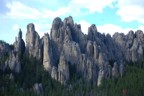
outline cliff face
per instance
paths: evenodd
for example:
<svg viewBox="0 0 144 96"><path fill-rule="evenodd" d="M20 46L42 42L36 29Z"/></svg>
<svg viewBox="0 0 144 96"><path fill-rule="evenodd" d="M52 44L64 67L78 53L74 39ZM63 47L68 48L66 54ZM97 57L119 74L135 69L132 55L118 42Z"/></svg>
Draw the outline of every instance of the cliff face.
<svg viewBox="0 0 144 96"><path fill-rule="evenodd" d="M41 43L42 45L39 34L35 31L35 27L34 24L31 23L27 25L26 41L26 53L31 56L36 57L34 58L41 59L42 57L42 47Z"/></svg>
<svg viewBox="0 0 144 96"><path fill-rule="evenodd" d="M52 78L62 83L63 84L67 84L67 83L72 77L72 76L71 72L82 78L87 82L91 82L98 85L98 87L101 83L102 79L107 78L116 78L119 76L123 77L124 71L124 65L126 61L131 62L129 61L135 62L139 60L144 60L144 36L143 31L139 30L135 32L131 31L126 35L125 35L121 33L115 33L112 38L108 33L107 35L99 33L96 27L93 23L88 29L88 35L83 34L81 30L81 26L79 24L75 24L72 17L70 16L69 16L62 21L59 17L55 18L53 22L50 34L46 34L40 39L39 35L38 34L35 30L34 24L31 23L27 25L26 42L26 47L21 34L22 34L21 30L20 30L18 38L14 44L14 49L9 51L9 57L6 61L5 65L10 67L11 70L13 70L18 73L20 72L21 65L19 60L19 56L23 56L24 52L31 56L35 57L36 59L44 61L43 62L43 66L44 70L48 71L48 72ZM71 70L71 66L74 66L74 70ZM2 49L2 47L1 46L0 49L0 53ZM18 52L21 55L17 55Z"/></svg>

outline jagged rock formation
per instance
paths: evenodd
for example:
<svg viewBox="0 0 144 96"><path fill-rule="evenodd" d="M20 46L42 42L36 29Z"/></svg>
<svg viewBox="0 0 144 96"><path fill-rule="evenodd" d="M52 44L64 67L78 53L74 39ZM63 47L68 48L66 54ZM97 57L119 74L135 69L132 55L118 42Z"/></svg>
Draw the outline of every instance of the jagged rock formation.
<svg viewBox="0 0 144 96"><path fill-rule="evenodd" d="M4 53L9 53L12 49L6 42L2 41L0 41L0 58L4 55L6 54Z"/></svg>
<svg viewBox="0 0 144 96"><path fill-rule="evenodd" d="M16 54L12 51L9 55L9 57L7 61L5 62L5 66L3 70L5 70L6 66L7 67L11 68L9 69L17 73L19 73L21 70L21 66L18 55L14 55Z"/></svg>
<svg viewBox="0 0 144 96"><path fill-rule="evenodd" d="M57 47L55 48L57 49L53 48L53 54L55 54L56 59L54 60L59 60L61 52L64 54L66 61L71 62L69 63L76 66L76 68L77 74L82 75L83 78L87 81L88 81L92 80L94 83L97 82L99 76L98 75L99 70L101 70L101 68L103 68L103 70L107 70L107 67L103 67L101 66L107 66L111 60L112 60L119 63L118 65L123 64L124 59L121 51L118 45L117 44L110 35L108 35L100 34L97 30L96 26L93 24L89 27L88 31L88 35L85 35L82 33L80 25L76 24L75 25L71 16L70 16L66 18L65 18L63 22L62 21L59 17L55 18L52 25L51 34L51 38L53 45L53 47ZM110 77L112 73L113 72L109 72ZM102 72L106 75L105 71ZM54 71L55 73L57 72L55 71Z"/></svg>
<svg viewBox="0 0 144 96"><path fill-rule="evenodd" d="M118 70L118 64L115 62L112 69L112 76L114 77L118 77L119 75L119 71L118 73L119 68Z"/></svg>
<svg viewBox="0 0 144 96"><path fill-rule="evenodd" d="M70 77L69 66L68 62L66 61L64 56L65 55L61 54L60 59L58 66L58 68L54 66L53 67L51 73L51 77L56 80L57 80L63 84L66 85Z"/></svg>
<svg viewBox="0 0 144 96"><path fill-rule="evenodd" d="M28 56L32 56L38 59L41 59L42 57L42 47L41 43L42 45L40 38L40 37L36 31L35 32L35 27L33 23L31 23L27 25L26 41L26 52L30 55Z"/></svg>
<svg viewBox="0 0 144 96"><path fill-rule="evenodd" d="M132 31L128 31L130 32L126 35L125 35L122 33L115 33L113 37L115 42L119 45L120 48L122 48L122 51L124 52L122 52L126 61L130 61L135 62L139 60L143 60L144 58L144 35L142 31L141 30L137 30L135 33Z"/></svg>
<svg viewBox="0 0 144 96"><path fill-rule="evenodd" d="M101 82L104 78L105 74L105 70L104 69L100 69L98 75L97 87L98 86L102 85L101 84Z"/></svg>
<svg viewBox="0 0 144 96"><path fill-rule="evenodd" d="M53 62L53 56L52 51L53 53L52 48L52 47L50 39L48 34L44 34L46 35L43 37L44 44L43 57L43 65L45 69L46 70L50 72L51 74L52 66L54 65Z"/></svg>
<svg viewBox="0 0 144 96"><path fill-rule="evenodd" d="M13 45L14 45L14 49L10 52L9 53L8 59L5 61L5 66L4 64L3 70L7 69L5 68L11 68L9 69L17 73L19 73L21 70L21 66L20 57L21 59L25 51L25 44L22 38L22 33L21 29L19 31L18 38L18 40L16 36L16 40Z"/></svg>
<svg viewBox="0 0 144 96"><path fill-rule="evenodd" d="M65 59L64 55L62 54L60 57L60 61L58 67L58 81L62 83L62 84L66 84L69 79L69 67L68 63Z"/></svg>
<svg viewBox="0 0 144 96"><path fill-rule="evenodd" d="M56 80L58 80L58 71L57 67L53 66L52 69L51 73L51 77Z"/></svg>
<svg viewBox="0 0 144 96"><path fill-rule="evenodd" d="M111 37L108 33L107 35L99 33L97 29L95 24L92 24L88 29L88 35L82 33L81 29L81 25L77 24L74 23L73 19L70 15L62 21L61 18L57 17L53 20L51 31L49 36L49 34L45 34L40 40L40 38L38 34L35 30L35 26L31 23L27 25L26 42L26 49L25 53L26 53L30 56L32 56L39 60L42 60L44 69L49 72L50 76L54 79L62 83L63 84L67 84L70 79L71 79L73 75L71 74L74 74L81 78L86 82L91 82L100 86L101 84L102 79L107 78L116 78L119 76L123 77L124 73L124 65L126 61L128 62L133 61L131 62L136 62L139 60L144 60L144 36L143 31L139 30L135 32L131 31L126 35L122 33L116 33ZM22 39L22 34L21 30L20 30L18 38L14 44L14 50L10 52L9 58L6 62L6 65L9 65L10 69L16 71L14 72L19 72L20 70L20 64L17 53L19 53L19 55L24 53L25 47L24 41ZM73 66L73 70L71 70L71 66Z"/></svg>
<svg viewBox="0 0 144 96"><path fill-rule="evenodd" d="M23 53L24 55L25 49L25 44L23 39L22 38L22 32L20 28L19 30L18 39L16 36L16 40L13 45L14 45L14 51L18 53L20 57L21 56L22 58Z"/></svg>

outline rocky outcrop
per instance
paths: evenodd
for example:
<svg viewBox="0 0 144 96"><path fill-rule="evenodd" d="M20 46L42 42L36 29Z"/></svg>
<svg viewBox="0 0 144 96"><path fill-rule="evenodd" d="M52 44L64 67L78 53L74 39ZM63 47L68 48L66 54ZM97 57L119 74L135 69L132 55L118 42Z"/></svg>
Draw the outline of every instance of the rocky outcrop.
<svg viewBox="0 0 144 96"><path fill-rule="evenodd" d="M25 44L23 39L22 38L22 32L20 28L18 35L18 39L16 36L16 40L13 45L14 47L14 48L10 53L9 51L8 58L5 62L5 64L3 68L4 71L6 68L10 68L10 70L14 72L19 73L21 72L21 65L20 58L21 60L25 51Z"/></svg>
<svg viewBox="0 0 144 96"><path fill-rule="evenodd" d="M51 30L51 39L56 42L61 41L62 41L62 38L60 36L60 30L61 32L60 27L62 26L63 22L62 23L61 18L58 17L54 19Z"/></svg>
<svg viewBox="0 0 144 96"><path fill-rule="evenodd" d="M78 44L74 42L69 40L65 40L64 44L63 45L63 53L67 61L68 61L72 64L79 64L80 55L81 53L80 52L79 45Z"/></svg>
<svg viewBox="0 0 144 96"><path fill-rule="evenodd" d="M79 44L80 49L81 53L84 53L85 52L85 48L87 43L87 37L81 30L81 25L80 24L76 24L73 26L73 30L72 34L73 40Z"/></svg>
<svg viewBox="0 0 144 96"><path fill-rule="evenodd" d="M121 49L122 52L124 56L124 59L129 62L131 61L133 62L137 62L138 60L142 61L144 57L144 51L143 53L144 47L144 37L143 39L144 35L143 32L141 30L137 30L135 33L132 31L128 31L130 32L126 35L125 35L121 33L115 33L113 37L114 41L118 44Z"/></svg>
<svg viewBox="0 0 144 96"><path fill-rule="evenodd" d="M125 72L124 64L120 64L119 67L119 73L121 77L123 77Z"/></svg>
<svg viewBox="0 0 144 96"><path fill-rule="evenodd" d="M62 54L60 57L60 61L58 67L58 81L63 84L65 85L68 81L70 78L69 67L68 63L65 59L64 55Z"/></svg>
<svg viewBox="0 0 144 96"><path fill-rule="evenodd" d="M56 80L58 80L58 71L57 67L53 66L51 73L51 77Z"/></svg>
<svg viewBox="0 0 144 96"><path fill-rule="evenodd" d="M117 62L115 62L112 69L112 76L116 78L119 76L119 71L118 73L119 70Z"/></svg>
<svg viewBox="0 0 144 96"><path fill-rule="evenodd" d="M43 87L41 83L35 83L33 87L34 92L38 95L41 95L43 92Z"/></svg>
<svg viewBox="0 0 144 96"><path fill-rule="evenodd" d="M10 68L11 71L18 73L21 71L21 63L20 63L18 55L15 54L13 50L9 55L9 58L6 60L5 65L3 69L4 71L6 68Z"/></svg>
<svg viewBox="0 0 144 96"><path fill-rule="evenodd" d="M87 59L86 66L86 70L83 71L86 71L85 78L86 81L87 79L87 82L93 81L91 82L95 84L97 83L97 76L98 76L97 72L98 72L97 68L92 59L88 58Z"/></svg>
<svg viewBox="0 0 144 96"><path fill-rule="evenodd" d="M88 37L87 35L88 40L94 41L98 38L96 38L98 34L97 29L95 25L96 24L92 24L88 29Z"/></svg>
<svg viewBox="0 0 144 96"><path fill-rule="evenodd" d="M120 76L123 77L125 70L124 64L127 60L127 62L133 61L131 62L143 61L144 59L144 35L142 31L140 30L135 31L137 32L129 31L129 33L125 35L122 33L115 33L112 37L108 34L103 34L99 33L95 24L92 24L88 29L88 35L84 34L81 30L81 25L74 22L72 16L66 17L62 22L61 18L57 17L53 20L51 31L49 36L49 34L45 34L41 39L38 34L35 30L35 27L33 23L31 23L27 25L26 41L26 48L24 42L22 38L22 33L20 29L18 37L16 40L14 44L14 50L7 51L10 57L6 60L4 68L7 66L13 71L19 73L21 69L21 63L19 59L20 58L22 57L25 52L29 57L33 57L37 59L37 60L41 60L43 64L44 70L48 72L52 78L58 81L63 84L67 84L72 77L72 73L83 79L86 82L91 82L98 85L99 86L101 85L101 81L105 78L116 78ZM5 47L1 44L0 45L0 54ZM35 90L38 90L38 84L36 84ZM69 68L73 67L73 70ZM0 56L1 58L1 53Z"/></svg>
<svg viewBox="0 0 144 96"><path fill-rule="evenodd" d="M97 66L94 62L92 58L88 57L84 54L82 54L80 58L80 62L81 63L77 64L77 75L78 75L84 78L85 82L93 82L91 83L97 84L98 71L98 67Z"/></svg>
<svg viewBox="0 0 144 96"><path fill-rule="evenodd" d="M0 40L0 57L4 54L2 53L9 52L12 50L12 49L9 44L8 44L5 42Z"/></svg>
<svg viewBox="0 0 144 96"><path fill-rule="evenodd" d="M30 56L34 57L38 59L41 59L42 57L42 47L40 37L36 31L35 32L35 27L33 23L31 23L27 25L26 41L26 50L28 51L26 51L29 55Z"/></svg>
<svg viewBox="0 0 144 96"><path fill-rule="evenodd" d="M91 81L96 82L98 86L101 84L101 80L104 78L109 78L116 77L120 75L122 77L124 73L124 64L125 60L131 60L134 62L138 60L139 59L136 58L143 56L143 47L137 42L141 42L143 38L139 34L143 35L140 31L137 33L137 37L142 38L140 39L134 39L136 36L132 31L126 36L123 35L118 33L112 37L108 34L106 35L98 32L95 24L93 24L89 27L88 31L88 35L84 35L81 30L81 26L78 24L74 24L73 17L69 16L62 21L59 17L55 18L52 25L51 34L51 39L53 43L53 45L58 49L52 48L55 50L54 52L57 62L59 59L62 51L66 61L67 61L71 64L74 64L76 67L76 73L81 76L87 81ZM55 75L51 75L55 78L57 77L56 74L58 73L59 75L59 71L56 71L57 70L54 66L54 68L52 68ZM128 51L126 49L128 48L131 47ZM139 54L139 56L136 55ZM136 59L134 60L135 57ZM113 63L116 62L118 63ZM95 75L92 74L94 73Z"/></svg>
<svg viewBox="0 0 144 96"><path fill-rule="evenodd" d="M105 70L104 69L100 69L98 75L98 76L97 86L100 86L102 82L102 80L103 80L105 76L105 71L104 73Z"/></svg>
<svg viewBox="0 0 144 96"><path fill-rule="evenodd" d="M18 37L16 37L16 39L13 45L14 45L14 50L18 55L19 53L20 59L22 57L25 51L25 43L23 39L22 38L22 32L20 28L19 30Z"/></svg>
<svg viewBox="0 0 144 96"><path fill-rule="evenodd" d="M51 42L49 38L49 35L47 34L45 34L44 38L43 36L44 43L43 47L44 45L43 49L44 47L43 52L43 65L45 70L49 71L50 74L52 69L52 68L54 64L53 63L53 55L52 51L53 53Z"/></svg>

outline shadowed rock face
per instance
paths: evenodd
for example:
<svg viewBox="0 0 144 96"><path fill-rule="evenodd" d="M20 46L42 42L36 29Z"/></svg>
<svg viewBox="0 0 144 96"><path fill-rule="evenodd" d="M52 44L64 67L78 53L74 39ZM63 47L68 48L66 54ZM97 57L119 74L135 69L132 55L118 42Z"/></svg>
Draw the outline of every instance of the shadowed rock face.
<svg viewBox="0 0 144 96"><path fill-rule="evenodd" d="M96 24L92 24L88 29L88 37L87 35L88 40L95 41L96 40L96 36L98 32L97 33L97 29L95 25Z"/></svg>
<svg viewBox="0 0 144 96"><path fill-rule="evenodd" d="M67 84L68 81L72 78L71 71L78 76L82 78L87 82L91 82L100 86L101 84L102 79L107 78L116 78L119 76L123 77L124 71L124 64L126 61L131 62L129 61L135 62L139 60L144 60L144 35L142 31L138 29L135 33L132 31L128 31L130 32L126 35L125 35L121 33L116 33L111 37L108 33L107 35L99 33L97 29L95 24L92 24L88 29L88 35L82 33L81 29L81 25L74 23L73 19L71 16L67 17L62 21L61 18L57 17L53 20L51 31L49 36L49 34L45 34L40 40L39 34L35 31L35 27L33 23L27 24L26 42L26 48L24 43L22 39L22 33L20 30L18 37L18 38L14 44L14 52L11 52L9 59L6 61L6 65L10 66L11 70L15 70L15 72L19 72L20 68L19 66L20 64L18 59L18 55L14 55L13 53L17 52L21 54L26 53L30 56L32 56L43 61L43 65L45 70L49 72L50 76L54 79L62 83L63 84ZM71 66L75 66L73 70L70 70ZM13 63L10 65L9 61ZM25 47L26 49L24 52Z"/></svg>
<svg viewBox="0 0 144 96"><path fill-rule="evenodd" d="M114 40L118 45L121 49L124 56L124 58L126 61L130 61L135 62L139 60L143 60L144 58L144 51L143 53L144 49L144 35L142 31L141 30L137 30L135 33L132 31L128 31L130 32L126 35L125 35L121 33L115 33L113 37Z"/></svg>
<svg viewBox="0 0 144 96"><path fill-rule="evenodd" d="M17 37L16 40L14 43L14 51L18 53L20 57L21 56L22 58L23 53L24 55L25 49L25 43L23 39L22 38L22 32L20 28L18 35L18 39Z"/></svg>

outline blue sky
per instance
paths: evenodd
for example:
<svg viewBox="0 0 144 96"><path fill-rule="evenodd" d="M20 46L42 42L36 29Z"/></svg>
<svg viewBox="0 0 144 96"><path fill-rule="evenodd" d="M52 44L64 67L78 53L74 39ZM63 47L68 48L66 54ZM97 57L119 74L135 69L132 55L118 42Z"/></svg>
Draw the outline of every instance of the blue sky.
<svg viewBox="0 0 144 96"><path fill-rule="evenodd" d="M17 36L20 27L22 29L23 35L24 40L25 40L26 28L27 24L30 23L34 23L35 25L36 31L40 34L38 35L43 36L43 34L47 32L49 33L53 19L56 17L60 17L63 19L62 20L66 17L71 15L76 23L81 24L82 30L86 35L87 33L88 27L92 24L96 24L98 31L102 33L108 33L112 35L116 32L122 32L126 34L129 30L135 30L140 29L144 31L144 0L0 0L0 39L12 44L15 40L15 36Z"/></svg>

